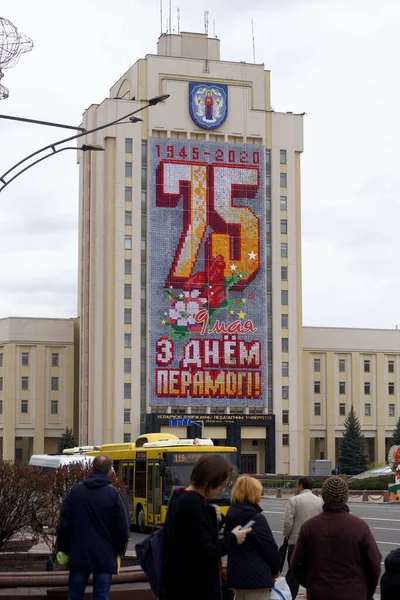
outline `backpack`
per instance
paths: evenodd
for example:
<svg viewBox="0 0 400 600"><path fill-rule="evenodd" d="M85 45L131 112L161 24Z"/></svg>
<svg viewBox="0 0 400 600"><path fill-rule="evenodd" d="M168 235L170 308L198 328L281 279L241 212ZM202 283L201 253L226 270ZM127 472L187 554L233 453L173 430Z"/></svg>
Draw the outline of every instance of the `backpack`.
<svg viewBox="0 0 400 600"><path fill-rule="evenodd" d="M148 581L153 592L156 597L160 598L162 590L163 553L164 549L164 530L162 527L157 529L149 536L135 545L135 547L137 558L141 567L148 577Z"/></svg>

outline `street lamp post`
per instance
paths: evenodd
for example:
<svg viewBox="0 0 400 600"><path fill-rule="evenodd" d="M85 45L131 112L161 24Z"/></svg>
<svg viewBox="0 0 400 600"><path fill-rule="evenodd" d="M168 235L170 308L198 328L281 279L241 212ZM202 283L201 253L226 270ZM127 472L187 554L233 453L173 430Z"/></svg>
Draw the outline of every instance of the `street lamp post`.
<svg viewBox="0 0 400 600"><path fill-rule="evenodd" d="M89 130L85 130L77 134L50 144L32 153L14 165L0 176L1 187L0 185L0 192L21 174L42 160L51 156L56 153L60 152L63 149L57 150L55 149L60 145L107 128L118 124L122 124L126 118L130 120L126 122L136 123L141 120L139 117L135 117L136 114L169 98L170 94L160 94L148 100L147 100L145 105L119 118ZM37 160L32 163L27 167L17 172L18 173L9 179L6 179L7 176L20 166L30 159L47 150L52 150L52 152Z"/></svg>

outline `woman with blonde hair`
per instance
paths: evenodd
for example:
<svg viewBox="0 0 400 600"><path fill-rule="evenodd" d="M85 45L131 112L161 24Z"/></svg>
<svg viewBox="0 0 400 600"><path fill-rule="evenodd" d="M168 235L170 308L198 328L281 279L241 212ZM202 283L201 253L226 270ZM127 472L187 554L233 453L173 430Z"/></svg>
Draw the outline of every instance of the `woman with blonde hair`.
<svg viewBox="0 0 400 600"><path fill-rule="evenodd" d="M252 521L252 532L248 534L243 544L232 546L228 551L228 558L227 579L228 587L235 591L235 600L268 600L270 592L279 573L280 559L277 546L267 521L262 513L262 509L259 505L262 493L262 484L256 479L249 476L241 476L235 482L232 492L232 504L227 513L225 529L225 535L229 535L232 530L239 525L243 527Z"/></svg>

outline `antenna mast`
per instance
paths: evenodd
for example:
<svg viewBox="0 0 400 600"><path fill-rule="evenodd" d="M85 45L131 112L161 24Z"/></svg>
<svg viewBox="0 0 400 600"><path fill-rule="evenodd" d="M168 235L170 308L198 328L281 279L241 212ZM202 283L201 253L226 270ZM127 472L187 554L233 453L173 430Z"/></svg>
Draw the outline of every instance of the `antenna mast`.
<svg viewBox="0 0 400 600"><path fill-rule="evenodd" d="M169 34L171 34L172 28L171 12L172 8L172 0L169 0Z"/></svg>
<svg viewBox="0 0 400 600"><path fill-rule="evenodd" d="M163 35L163 0L160 0L160 21L161 35Z"/></svg>
<svg viewBox="0 0 400 600"><path fill-rule="evenodd" d="M215 20L213 20L213 35L214 39L216 37L216 33Z"/></svg>
<svg viewBox="0 0 400 600"><path fill-rule="evenodd" d="M209 26L209 11L205 11L204 14L204 30L206 35L208 36Z"/></svg>
<svg viewBox="0 0 400 600"><path fill-rule="evenodd" d="M180 9L178 6L177 11L177 32L179 36L180 33Z"/></svg>
<svg viewBox="0 0 400 600"><path fill-rule="evenodd" d="M253 63L257 62L256 61L255 43L254 26L254 22L252 18L252 35L253 53Z"/></svg>

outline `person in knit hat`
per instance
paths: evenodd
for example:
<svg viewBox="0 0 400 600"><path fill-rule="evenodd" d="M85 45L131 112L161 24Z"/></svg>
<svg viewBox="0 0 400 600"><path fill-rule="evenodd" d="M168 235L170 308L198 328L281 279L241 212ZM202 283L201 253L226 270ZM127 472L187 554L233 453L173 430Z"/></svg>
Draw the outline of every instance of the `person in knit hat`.
<svg viewBox="0 0 400 600"><path fill-rule="evenodd" d="M307 588L307 600L372 600L380 576L381 564L381 554L366 522L354 515L351 515L347 504L348 496L348 482L340 477L334 476L327 479L322 487L323 511L303 524L291 559L290 566L301 585Z"/></svg>

